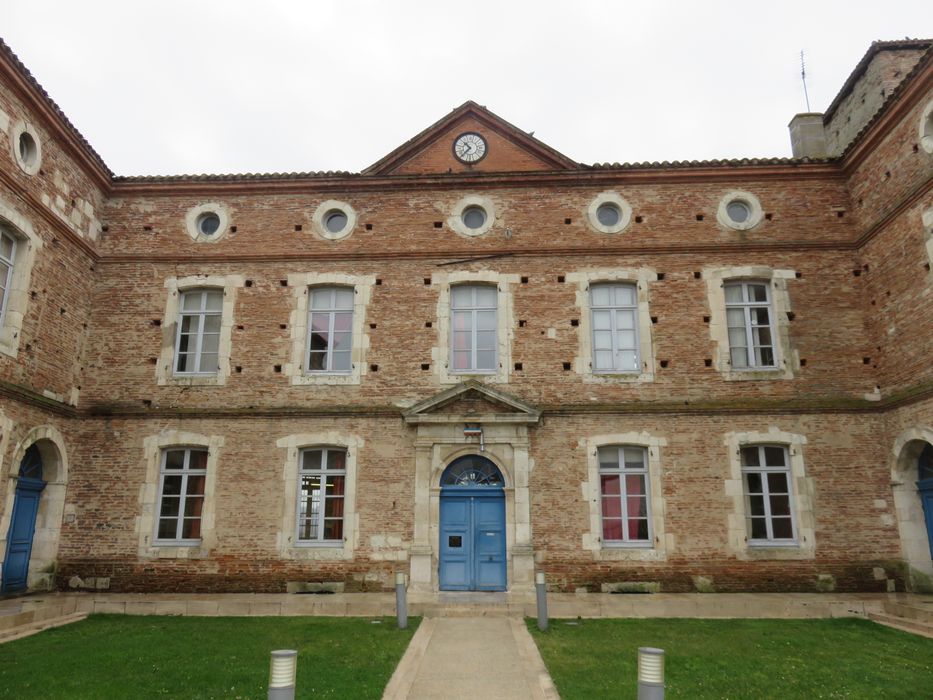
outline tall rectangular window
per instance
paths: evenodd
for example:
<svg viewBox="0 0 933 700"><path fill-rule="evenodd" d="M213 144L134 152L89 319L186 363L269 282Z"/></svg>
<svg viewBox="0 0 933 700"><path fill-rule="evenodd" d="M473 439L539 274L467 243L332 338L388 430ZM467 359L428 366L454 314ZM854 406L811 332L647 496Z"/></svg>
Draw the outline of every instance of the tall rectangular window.
<svg viewBox="0 0 933 700"><path fill-rule="evenodd" d="M498 371L497 348L497 288L492 286L466 285L459 285L451 287L451 327L452 331L451 348L451 371L455 373L475 373L494 372Z"/></svg>
<svg viewBox="0 0 933 700"><path fill-rule="evenodd" d="M306 371L310 373L350 373L352 369L352 339L354 291L352 287L312 288L310 292L311 297L309 306L307 360Z"/></svg>
<svg viewBox="0 0 933 700"><path fill-rule="evenodd" d="M613 445L598 448L603 541L607 544L630 544L651 545L650 518L650 501L648 491L648 464L646 448L639 446L626 446Z"/></svg>
<svg viewBox="0 0 933 700"><path fill-rule="evenodd" d="M16 239L5 230L0 227L0 328L5 320L10 286L12 281L13 269L16 250Z"/></svg>
<svg viewBox="0 0 933 700"><path fill-rule="evenodd" d="M731 365L736 369L772 368L776 366L772 313L772 308L768 283L759 281L728 282L724 287Z"/></svg>
<svg viewBox="0 0 933 700"><path fill-rule="evenodd" d="M342 543L344 530L344 504L347 454L344 448L327 447L302 450L300 455L297 536L299 543Z"/></svg>
<svg viewBox="0 0 933 700"><path fill-rule="evenodd" d="M636 372L640 371L639 342L637 324L637 289L635 284L602 284L592 286L590 290L590 299L593 340L593 370L597 372Z"/></svg>
<svg viewBox="0 0 933 700"><path fill-rule="evenodd" d="M181 293L181 299L176 343L175 374L216 374L219 369L218 355L223 301L223 290L193 290Z"/></svg>
<svg viewBox="0 0 933 700"><path fill-rule="evenodd" d="M791 474L787 447L779 445L754 445L741 448L741 466L745 491L749 544L793 543L796 537L792 506Z"/></svg>
<svg viewBox="0 0 933 700"><path fill-rule="evenodd" d="M185 542L197 543L201 537L201 519L204 500L208 451L204 449L192 448L171 448L163 450L160 473L158 520L156 539L162 541Z"/></svg>

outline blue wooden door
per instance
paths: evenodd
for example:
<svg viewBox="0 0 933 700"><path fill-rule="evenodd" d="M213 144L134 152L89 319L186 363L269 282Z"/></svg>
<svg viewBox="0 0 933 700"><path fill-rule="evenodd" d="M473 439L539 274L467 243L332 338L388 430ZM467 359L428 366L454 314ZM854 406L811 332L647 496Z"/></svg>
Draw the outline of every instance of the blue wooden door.
<svg viewBox="0 0 933 700"><path fill-rule="evenodd" d="M933 558L933 479L928 479L918 482L919 495L922 503L931 554L931 558Z"/></svg>
<svg viewBox="0 0 933 700"><path fill-rule="evenodd" d="M37 515L41 493L46 483L40 480L20 478L17 483L11 521L7 539L7 549L3 564L2 581L2 593L22 591L26 589L28 569Z"/></svg>
<svg viewBox="0 0 933 700"><path fill-rule="evenodd" d="M505 522L504 493L499 489L496 497L473 497L474 545L474 589L479 590L506 590L505 532L504 528Z"/></svg>
<svg viewBox="0 0 933 700"><path fill-rule="evenodd" d="M506 590L505 524L504 492L500 489L454 489L442 489L440 508L439 586L441 590L474 590L493 591Z"/></svg>

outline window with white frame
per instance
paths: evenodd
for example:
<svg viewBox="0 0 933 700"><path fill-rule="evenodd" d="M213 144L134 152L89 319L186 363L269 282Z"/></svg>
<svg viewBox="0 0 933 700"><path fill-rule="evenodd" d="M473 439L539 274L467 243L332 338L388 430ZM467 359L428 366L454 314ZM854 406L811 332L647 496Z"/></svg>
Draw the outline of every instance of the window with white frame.
<svg viewBox="0 0 933 700"><path fill-rule="evenodd" d="M793 496L791 485L791 471L787 447L782 445L751 445L740 448L741 466L745 495L748 539L750 545L791 544L796 542L795 524L791 505Z"/></svg>
<svg viewBox="0 0 933 700"><path fill-rule="evenodd" d="M733 369L762 369L773 368L777 366L774 338L772 306L768 282L762 281L740 281L725 283L724 290L731 364Z"/></svg>
<svg viewBox="0 0 933 700"><path fill-rule="evenodd" d="M179 375L204 375L217 374L219 367L218 356L223 303L223 291L214 289L184 291L181 295L181 299L176 340L175 365L174 374Z"/></svg>
<svg viewBox="0 0 933 700"><path fill-rule="evenodd" d="M482 373L498 371L497 346L497 290L495 286L477 285L456 285L450 289L451 305L451 355L450 372L455 373Z"/></svg>
<svg viewBox="0 0 933 700"><path fill-rule="evenodd" d="M650 500L648 492L648 462L647 449L641 446L611 445L598 448L603 543L607 545L633 545L650 546L652 541L650 511Z"/></svg>
<svg viewBox="0 0 933 700"><path fill-rule="evenodd" d="M591 286L590 295L593 341L593 371L598 372L636 372L640 370L637 291L636 284L599 284Z"/></svg>
<svg viewBox="0 0 933 700"><path fill-rule="evenodd" d="M353 287L322 287L310 289L310 298L308 324L308 336L306 354L306 373L350 373L352 369L351 355L352 351L354 292Z"/></svg>
<svg viewBox="0 0 933 700"><path fill-rule="evenodd" d="M17 242L16 238L9 233L4 229L0 227L0 327L2 327L5 318L11 284L13 277L13 271Z"/></svg>
<svg viewBox="0 0 933 700"><path fill-rule="evenodd" d="M342 544L344 536L344 506L347 469L347 452L345 448L331 447L303 449L300 454L300 464L298 476L297 542L305 544Z"/></svg>
<svg viewBox="0 0 933 700"><path fill-rule="evenodd" d="M191 448L169 448L163 450L161 458L157 527L156 540L162 542L187 543L195 544L200 542L202 512L204 504L208 454L207 449Z"/></svg>

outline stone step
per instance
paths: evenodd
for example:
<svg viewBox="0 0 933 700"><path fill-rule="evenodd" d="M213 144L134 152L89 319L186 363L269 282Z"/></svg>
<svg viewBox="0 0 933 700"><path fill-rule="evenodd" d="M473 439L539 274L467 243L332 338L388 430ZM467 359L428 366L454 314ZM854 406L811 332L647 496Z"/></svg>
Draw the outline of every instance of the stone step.
<svg viewBox="0 0 933 700"><path fill-rule="evenodd" d="M897 601L886 601L884 605L884 612L890 615L923 622L933 624L933 598L928 603L921 601L908 603Z"/></svg>
<svg viewBox="0 0 933 700"><path fill-rule="evenodd" d="M72 613L57 617L53 617L37 621L31 621L12 628L0 630L0 644L29 636L45 630L66 625L85 619L89 614L83 613Z"/></svg>
<svg viewBox="0 0 933 700"><path fill-rule="evenodd" d="M422 605L414 604L412 608L412 614L422 615L429 618L468 618L491 617L522 617L523 612L521 606L499 605L458 605L454 606L432 605Z"/></svg>
<svg viewBox="0 0 933 700"><path fill-rule="evenodd" d="M890 627L921 636L933 639L933 624L883 613L872 612L868 614L869 619L876 622Z"/></svg>

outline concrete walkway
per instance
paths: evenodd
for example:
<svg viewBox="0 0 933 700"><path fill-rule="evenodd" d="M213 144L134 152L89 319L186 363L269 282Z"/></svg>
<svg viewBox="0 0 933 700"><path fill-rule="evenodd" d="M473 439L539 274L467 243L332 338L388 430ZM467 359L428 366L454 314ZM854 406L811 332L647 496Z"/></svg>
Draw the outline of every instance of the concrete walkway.
<svg viewBox="0 0 933 700"><path fill-rule="evenodd" d="M468 618L426 618L422 622L386 689L383 700L525 700L555 700L559 697L531 636L521 619L505 617L472 617Z"/></svg>

